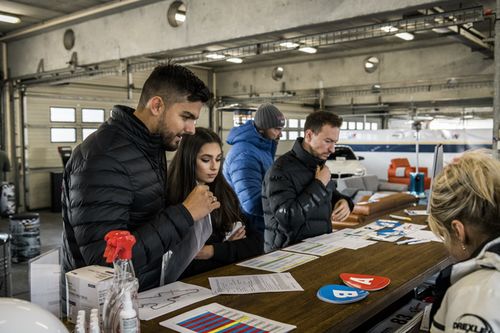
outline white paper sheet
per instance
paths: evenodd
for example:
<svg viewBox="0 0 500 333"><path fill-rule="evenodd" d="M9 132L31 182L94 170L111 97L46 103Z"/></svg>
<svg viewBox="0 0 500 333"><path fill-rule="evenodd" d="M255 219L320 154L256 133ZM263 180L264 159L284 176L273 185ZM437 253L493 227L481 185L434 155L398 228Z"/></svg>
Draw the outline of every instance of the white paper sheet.
<svg viewBox="0 0 500 333"><path fill-rule="evenodd" d="M139 318L142 320L149 320L197 302L215 296L210 289L205 288L198 286L177 281L173 283L149 290L138 294L139 310Z"/></svg>
<svg viewBox="0 0 500 333"><path fill-rule="evenodd" d="M216 303L214 303L195 309L162 322L160 322L160 325L182 333L187 333L200 332L196 329L199 321L203 321L203 326L211 326L212 330L209 332L216 333L238 326L244 331L283 333L288 332L296 328L295 326L267 319L263 317L226 307Z"/></svg>
<svg viewBox="0 0 500 333"><path fill-rule="evenodd" d="M415 210L405 209L404 212L410 216L424 216L429 215L426 210Z"/></svg>
<svg viewBox="0 0 500 333"><path fill-rule="evenodd" d="M279 250L242 262L237 264L237 265L256 269L274 272L283 272L318 258L319 257L303 254L288 252Z"/></svg>
<svg viewBox="0 0 500 333"><path fill-rule="evenodd" d="M303 291L303 289L290 273L276 273L272 274L244 275L235 276L213 277L209 277L209 281L213 294L248 294L270 292L299 291Z"/></svg>
<svg viewBox="0 0 500 333"><path fill-rule="evenodd" d="M338 247L350 249L354 250L368 246L376 243L376 241L368 240L363 238L367 231L368 233L373 232L372 230L365 231L363 228L355 229L346 228L337 232L322 235L310 238L303 240L306 242L311 242L323 244L329 244ZM363 236L350 236L350 234L362 234Z"/></svg>
<svg viewBox="0 0 500 333"><path fill-rule="evenodd" d="M429 240L438 242L442 242L442 240L435 235L432 231L426 230L417 230L415 231L409 232L407 233L407 237L416 239L425 240Z"/></svg>
<svg viewBox="0 0 500 333"><path fill-rule="evenodd" d="M307 254L319 256L324 256L342 249L342 248L337 246L333 244L325 244L309 242L301 242L288 247L282 249L282 250Z"/></svg>
<svg viewBox="0 0 500 333"><path fill-rule="evenodd" d="M405 223L400 226L395 228L395 230L399 230L404 231L408 236L408 232L409 233L427 228L427 226L425 225L410 223Z"/></svg>

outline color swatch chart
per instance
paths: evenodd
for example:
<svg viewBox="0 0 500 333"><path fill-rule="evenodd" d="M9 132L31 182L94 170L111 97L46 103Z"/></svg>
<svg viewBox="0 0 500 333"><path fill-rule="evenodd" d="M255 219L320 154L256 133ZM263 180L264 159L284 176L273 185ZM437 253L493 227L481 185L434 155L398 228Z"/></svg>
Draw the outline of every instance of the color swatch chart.
<svg viewBox="0 0 500 333"><path fill-rule="evenodd" d="M222 306L216 303L215 303L193 310L160 323L160 325L173 329L179 332L212 333L265 333L269 332L276 333L282 333L292 331L296 326L285 324L247 313Z"/></svg>

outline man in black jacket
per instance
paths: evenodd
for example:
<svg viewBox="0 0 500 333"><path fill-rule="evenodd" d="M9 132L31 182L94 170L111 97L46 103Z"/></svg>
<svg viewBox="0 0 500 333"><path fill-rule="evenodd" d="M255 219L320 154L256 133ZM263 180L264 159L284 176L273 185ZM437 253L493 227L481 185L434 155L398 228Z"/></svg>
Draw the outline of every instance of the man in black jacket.
<svg viewBox="0 0 500 333"><path fill-rule="evenodd" d="M262 196L263 202L265 225L265 252L269 252L295 243L303 239L332 232L332 221L342 221L346 219L353 207L352 200L336 191L329 169L324 165L329 155L335 151L335 145L338 140L342 119L332 113L321 111L310 114L306 119L304 130L304 138L298 138L291 150L276 160L264 179Z"/></svg>
<svg viewBox="0 0 500 333"><path fill-rule="evenodd" d="M137 110L124 106L114 106L111 117L74 150L65 168L63 183L64 267L66 271L91 264L106 265L103 256L105 245L104 237L110 230L129 230L138 240L133 248L133 262L141 291L159 286L163 255L182 241L196 222L221 205L205 185L197 186L182 204L168 206L166 200L166 150L176 150L183 134L194 134L196 121L203 105L209 98L209 91L205 84L189 70L181 66L169 64L155 68L144 84Z"/></svg>

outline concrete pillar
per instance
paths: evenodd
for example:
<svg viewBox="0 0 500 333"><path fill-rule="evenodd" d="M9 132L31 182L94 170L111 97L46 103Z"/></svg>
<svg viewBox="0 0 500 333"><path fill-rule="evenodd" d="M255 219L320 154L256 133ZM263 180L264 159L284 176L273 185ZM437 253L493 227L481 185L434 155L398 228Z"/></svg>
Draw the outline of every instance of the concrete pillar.
<svg viewBox="0 0 500 333"><path fill-rule="evenodd" d="M495 24L495 46L494 50L495 56L495 68L494 91L494 95L493 136L492 149L493 147L493 155L496 159L500 159L499 149L500 141L500 22L497 17ZM500 12L500 0L497 0L497 11L496 9L497 16Z"/></svg>

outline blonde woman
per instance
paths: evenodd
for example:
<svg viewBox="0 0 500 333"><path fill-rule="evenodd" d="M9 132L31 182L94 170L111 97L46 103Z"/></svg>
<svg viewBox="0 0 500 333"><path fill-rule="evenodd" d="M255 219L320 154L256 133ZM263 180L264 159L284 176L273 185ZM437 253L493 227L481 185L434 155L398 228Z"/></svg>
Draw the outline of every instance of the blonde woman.
<svg viewBox="0 0 500 333"><path fill-rule="evenodd" d="M433 318L431 332L500 332L500 177L500 162L480 151L465 153L462 157L446 167L433 182L429 223L433 232L442 238L449 253L458 262L442 270L437 282L438 296L432 310Z"/></svg>

